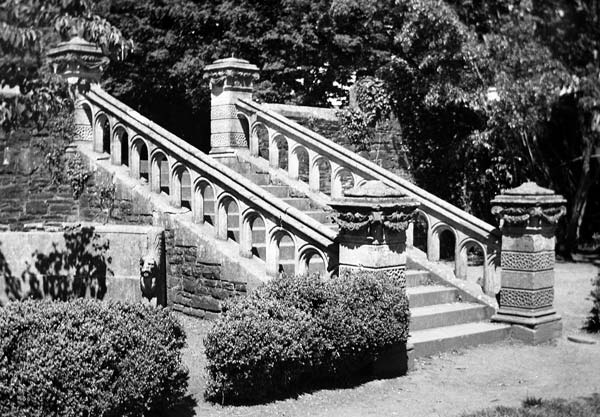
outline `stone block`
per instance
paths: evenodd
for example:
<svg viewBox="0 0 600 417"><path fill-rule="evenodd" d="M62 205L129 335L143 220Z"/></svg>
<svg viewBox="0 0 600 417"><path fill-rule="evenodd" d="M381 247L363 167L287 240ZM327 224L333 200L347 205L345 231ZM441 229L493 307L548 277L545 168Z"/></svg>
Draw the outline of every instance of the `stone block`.
<svg viewBox="0 0 600 417"><path fill-rule="evenodd" d="M517 235L503 234L502 241L502 251L523 252L540 252L555 251L555 239L554 235L549 235L545 236L541 234L528 234L520 236Z"/></svg>
<svg viewBox="0 0 600 417"><path fill-rule="evenodd" d="M553 270L555 263L555 255L554 251L528 252L516 252L505 250L501 252L501 266L503 270L535 271Z"/></svg>
<svg viewBox="0 0 600 417"><path fill-rule="evenodd" d="M529 310L533 310L552 307L554 297L554 289L553 287L534 290L506 288L503 286L500 291L500 300L499 302L500 308L508 307L509 308L516 308Z"/></svg>
<svg viewBox="0 0 600 417"><path fill-rule="evenodd" d="M501 283L502 287L521 289L526 289L535 290L554 286L554 270L550 270L537 272L528 272L518 271L502 270L501 275Z"/></svg>
<svg viewBox="0 0 600 417"><path fill-rule="evenodd" d="M221 312L221 302L213 297L200 295L193 295L191 298L191 302L190 306L194 308L215 312Z"/></svg>
<svg viewBox="0 0 600 417"><path fill-rule="evenodd" d="M527 344L534 345L541 344L560 337L562 333L562 321L558 320L541 324L535 327L531 327L520 325L513 325L511 329L511 336L515 339L520 340Z"/></svg>
<svg viewBox="0 0 600 417"><path fill-rule="evenodd" d="M33 200L35 201L30 201L26 203L26 205L25 209L27 213L32 214L38 215L39 214L46 214L48 211L48 204L44 201L41 200L37 201Z"/></svg>
<svg viewBox="0 0 600 417"><path fill-rule="evenodd" d="M196 279L191 278L187 277L183 277L181 281L183 290L189 293L195 293L197 287L199 283Z"/></svg>

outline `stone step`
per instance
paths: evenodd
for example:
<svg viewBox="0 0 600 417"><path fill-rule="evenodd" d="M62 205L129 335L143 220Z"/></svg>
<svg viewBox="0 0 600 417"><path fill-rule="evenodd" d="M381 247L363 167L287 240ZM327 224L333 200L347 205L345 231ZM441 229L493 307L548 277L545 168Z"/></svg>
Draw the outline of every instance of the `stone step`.
<svg viewBox="0 0 600 417"><path fill-rule="evenodd" d="M245 178L254 183L257 185L262 186L269 185L270 183L270 176L269 174L261 173L249 173L247 174L243 174Z"/></svg>
<svg viewBox="0 0 600 417"><path fill-rule="evenodd" d="M410 309L411 313L411 318L410 329L413 331L439 327L479 321L487 319L488 314L485 305L470 303L446 303L420 307L415 307Z"/></svg>
<svg viewBox="0 0 600 417"><path fill-rule="evenodd" d="M276 197L281 198L285 198L289 197L289 187L285 185L275 185L269 184L271 185L263 185L262 188Z"/></svg>
<svg viewBox="0 0 600 417"><path fill-rule="evenodd" d="M458 292L456 288L438 285L425 285L423 286L419 286L407 288L407 292L410 307L421 307L439 304L452 303L457 301Z"/></svg>
<svg viewBox="0 0 600 417"><path fill-rule="evenodd" d="M412 343L414 347L414 357L420 357L432 355L440 352L469 347L484 344L495 343L507 339L510 335L510 325L496 323L482 322L471 322L473 323L460 324L449 326L432 328L410 332L409 343Z"/></svg>
<svg viewBox="0 0 600 417"><path fill-rule="evenodd" d="M284 198L283 201L293 207L297 208L298 210L305 211L311 210L313 209L313 205L310 199L306 198Z"/></svg>
<svg viewBox="0 0 600 417"><path fill-rule="evenodd" d="M416 270L407 270L405 274L406 279L407 287L408 288L427 285L431 284L432 280L428 271Z"/></svg>
<svg viewBox="0 0 600 417"><path fill-rule="evenodd" d="M303 212L309 216L321 223L326 224L331 224L330 215L330 214L324 211L312 210L308 211Z"/></svg>

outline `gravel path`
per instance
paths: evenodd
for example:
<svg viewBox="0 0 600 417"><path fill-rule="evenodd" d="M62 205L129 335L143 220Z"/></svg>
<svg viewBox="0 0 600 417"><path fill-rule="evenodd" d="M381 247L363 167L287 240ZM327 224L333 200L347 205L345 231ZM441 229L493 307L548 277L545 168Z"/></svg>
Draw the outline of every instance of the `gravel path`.
<svg viewBox="0 0 600 417"><path fill-rule="evenodd" d="M588 263L559 263L556 267L556 308L563 317L563 336L553 343L534 347L508 341L501 344L479 347L457 352L451 352L417 361L415 369L406 376L394 379L373 381L351 389L324 390L283 401L252 407L221 407L204 402L202 396L205 380L203 369L205 362L201 340L210 324L187 317L181 317L188 333L188 346L184 355L185 362L190 369L190 393L197 401L195 416L353 416L457 416L463 413L501 405L518 405L528 396L546 398L571 398L600 393L600 335L592 336L586 335L579 329L591 307L591 301L586 299L591 289L591 281L598 269ZM567 340L568 335L578 335L593 339L598 342L594 345L575 343Z"/></svg>

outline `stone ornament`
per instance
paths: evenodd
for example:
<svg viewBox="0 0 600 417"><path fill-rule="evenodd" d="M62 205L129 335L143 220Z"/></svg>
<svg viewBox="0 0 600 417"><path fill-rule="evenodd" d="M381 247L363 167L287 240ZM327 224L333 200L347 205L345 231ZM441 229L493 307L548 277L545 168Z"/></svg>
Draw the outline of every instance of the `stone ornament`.
<svg viewBox="0 0 600 417"><path fill-rule="evenodd" d="M405 231L414 219L419 202L407 196L400 191L386 185L380 181L368 181L363 184L348 190L344 193L344 197L336 199L330 204L335 211L333 218L334 222L338 224L341 230L345 232L357 232L372 226L381 227L386 230L397 232Z"/></svg>
<svg viewBox="0 0 600 417"><path fill-rule="evenodd" d="M556 225L560 218L566 214L565 199L560 195L555 194L552 190L541 187L533 182L526 182L520 186L512 189L504 190L492 200L492 207L491 212L500 220L500 228L504 225L512 226L523 225L548 225L552 226Z"/></svg>
<svg viewBox="0 0 600 417"><path fill-rule="evenodd" d="M149 301L156 297L157 297L157 286L159 271L159 265L153 255L146 255L140 258L140 289L143 297Z"/></svg>
<svg viewBox="0 0 600 417"><path fill-rule="evenodd" d="M210 79L211 88L215 86L234 87L251 88L254 82L259 79L259 70L257 66L249 63L247 60L231 57L230 58L220 59L205 67L205 71L204 78Z"/></svg>

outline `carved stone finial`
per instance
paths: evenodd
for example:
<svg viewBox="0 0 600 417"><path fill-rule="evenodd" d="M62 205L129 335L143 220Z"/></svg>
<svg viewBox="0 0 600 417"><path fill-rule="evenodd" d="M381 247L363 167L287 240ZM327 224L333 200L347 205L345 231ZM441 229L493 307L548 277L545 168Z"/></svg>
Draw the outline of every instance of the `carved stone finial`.
<svg viewBox="0 0 600 417"><path fill-rule="evenodd" d="M535 182L526 182L518 187L511 189L504 190L491 201L492 205L491 211L500 221L500 228L505 225L512 226L554 226L563 215L566 214L565 199L560 195L555 194L552 190L538 186Z"/></svg>
<svg viewBox="0 0 600 417"><path fill-rule="evenodd" d="M252 89L254 81L259 80L259 70L257 66L248 62L247 60L237 58L233 57L216 60L205 68L204 78L210 79L211 89L215 86L222 86L225 88L230 88L234 87L244 89Z"/></svg>
<svg viewBox="0 0 600 417"><path fill-rule="evenodd" d="M47 55L54 67L54 71L64 77L70 84L98 82L103 72L110 60L103 52L101 48L95 44L87 41L79 36L74 36L71 40L61 43L56 47L48 51Z"/></svg>
<svg viewBox="0 0 600 417"><path fill-rule="evenodd" d="M380 181L368 181L363 184L346 191L344 197L336 199L330 204L335 211L334 220L344 232L356 232L369 227L379 225L385 229L397 232L406 230L416 214L415 210L420 205L417 201L407 196L401 191L388 186Z"/></svg>

